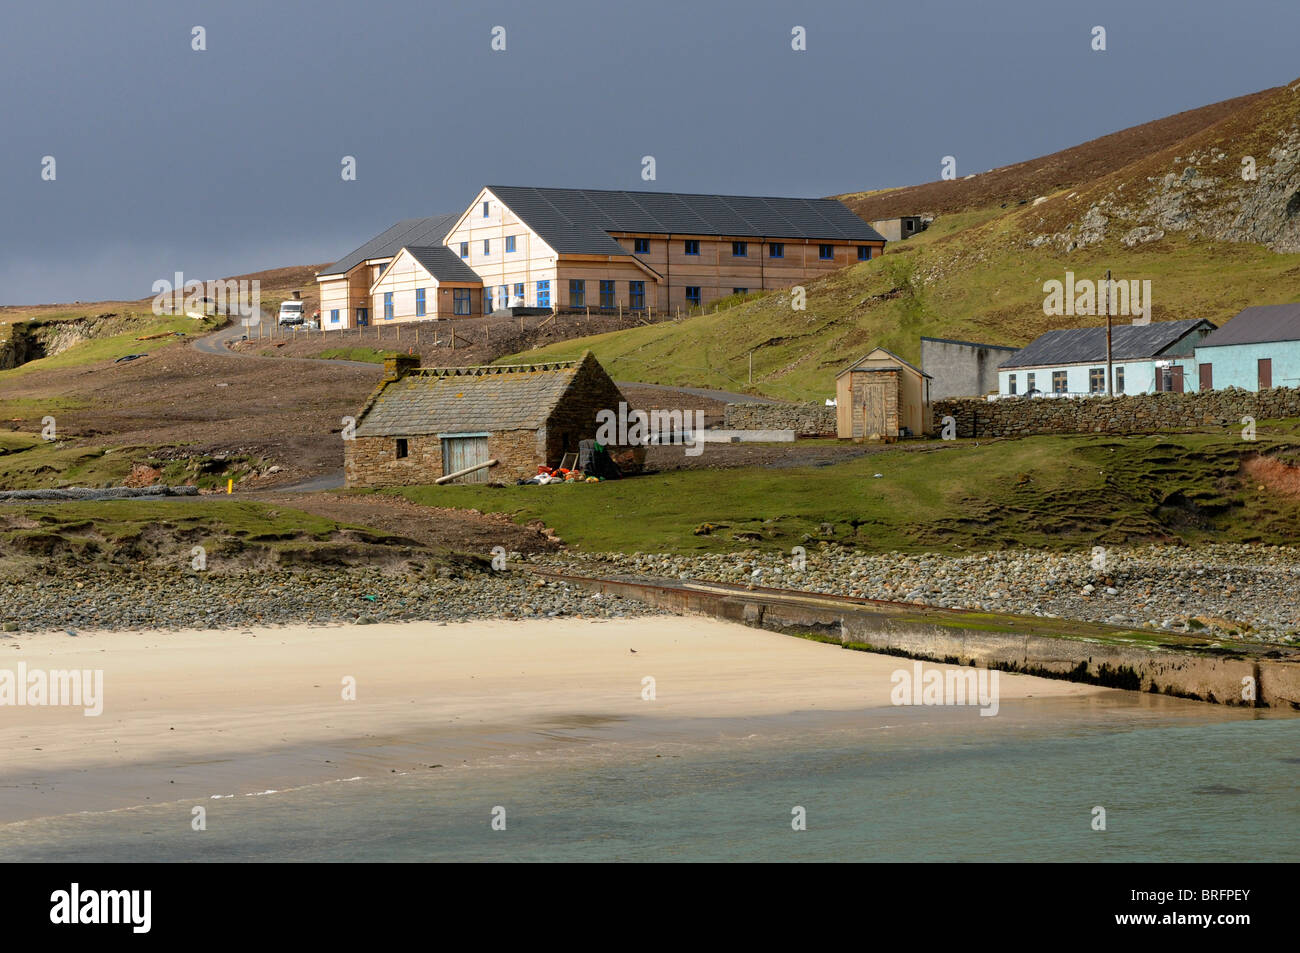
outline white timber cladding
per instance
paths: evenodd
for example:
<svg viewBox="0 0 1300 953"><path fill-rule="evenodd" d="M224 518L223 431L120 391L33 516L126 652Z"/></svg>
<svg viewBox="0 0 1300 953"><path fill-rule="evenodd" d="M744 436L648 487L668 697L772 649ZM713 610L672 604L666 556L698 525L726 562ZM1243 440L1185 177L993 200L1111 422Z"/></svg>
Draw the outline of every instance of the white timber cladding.
<svg viewBox="0 0 1300 953"><path fill-rule="evenodd" d="M524 285L524 305L536 307L537 281L550 281L551 305L562 303L557 297L557 253L529 228L489 190L484 188L448 234L445 243L455 254L461 255L462 243L466 243L468 255L462 259L481 277L485 290L491 290L494 307L502 307L499 288L507 286L512 297L518 284ZM509 253L505 250L507 237L514 237L515 250ZM488 203L488 216L483 216L483 202ZM486 252L484 246L485 239L488 243Z"/></svg>
<svg viewBox="0 0 1300 953"><path fill-rule="evenodd" d="M376 303L373 318L377 321L385 320L384 294L393 293L393 310L395 318L416 317L416 288L425 288L426 311L430 317L436 315L436 295L437 281L403 249L387 267L371 290L371 297Z"/></svg>

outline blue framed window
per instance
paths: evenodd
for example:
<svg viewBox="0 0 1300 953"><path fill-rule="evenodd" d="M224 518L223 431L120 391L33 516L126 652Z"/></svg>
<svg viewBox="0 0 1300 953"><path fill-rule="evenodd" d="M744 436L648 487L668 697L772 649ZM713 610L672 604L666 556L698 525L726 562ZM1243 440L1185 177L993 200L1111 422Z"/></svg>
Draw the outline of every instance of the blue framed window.
<svg viewBox="0 0 1300 953"><path fill-rule="evenodd" d="M733 257L747 257L747 242L741 241L734 241L732 244L732 253Z"/></svg>
<svg viewBox="0 0 1300 953"><path fill-rule="evenodd" d="M684 254L687 255L698 256L700 253L700 245L699 240L684 240Z"/></svg>
<svg viewBox="0 0 1300 953"><path fill-rule="evenodd" d="M514 253L516 250L516 236L505 236L505 253Z"/></svg>
<svg viewBox="0 0 1300 953"><path fill-rule="evenodd" d="M469 244L466 240L460 243L460 256L464 259L469 257Z"/></svg>
<svg viewBox="0 0 1300 953"><path fill-rule="evenodd" d="M629 281L629 290L630 308L633 310L642 310L645 306L645 281Z"/></svg>
<svg viewBox="0 0 1300 953"><path fill-rule="evenodd" d="M454 289L454 315L469 315L472 313L471 304L471 289L465 288Z"/></svg>
<svg viewBox="0 0 1300 953"><path fill-rule="evenodd" d="M857 256L859 261L867 261L871 260L871 246L861 245L857 247Z"/></svg>
<svg viewBox="0 0 1300 953"><path fill-rule="evenodd" d="M491 286L489 286L484 288L484 313L486 314L490 313L494 310L493 303L493 294Z"/></svg>
<svg viewBox="0 0 1300 953"><path fill-rule="evenodd" d="M734 294L741 294L739 295L747 294L749 290L748 288L743 288L733 287L732 292Z"/></svg>
<svg viewBox="0 0 1300 953"><path fill-rule="evenodd" d="M384 320L392 320L394 316L393 299L393 292L384 292Z"/></svg>
<svg viewBox="0 0 1300 953"><path fill-rule="evenodd" d="M834 256L834 246L829 244L819 244L819 259L824 260L833 260Z"/></svg>
<svg viewBox="0 0 1300 953"><path fill-rule="evenodd" d="M340 317L340 309L331 309L331 317L330 319L331 323L339 323Z"/></svg>
<svg viewBox="0 0 1300 953"><path fill-rule="evenodd" d="M358 307L356 310L356 325L359 327L368 325L369 317L369 309L366 307Z"/></svg>
<svg viewBox="0 0 1300 953"><path fill-rule="evenodd" d="M505 308L509 307L509 290L508 286L499 286L501 307Z"/></svg>
<svg viewBox="0 0 1300 953"><path fill-rule="evenodd" d="M417 288L415 294L415 312L416 316L425 316L426 312L426 297L424 288Z"/></svg>
<svg viewBox="0 0 1300 953"><path fill-rule="evenodd" d="M615 306L615 280L602 280L600 282L600 300L599 304L601 309L612 310Z"/></svg>
<svg viewBox="0 0 1300 953"><path fill-rule="evenodd" d="M570 307L579 308L585 307L585 280L575 279L569 280L569 287Z"/></svg>
<svg viewBox="0 0 1300 953"><path fill-rule="evenodd" d="M536 282L536 298L538 308L550 306L550 280L540 281Z"/></svg>
<svg viewBox="0 0 1300 953"><path fill-rule="evenodd" d="M490 255L490 239L483 239L483 253L486 257Z"/></svg>
<svg viewBox="0 0 1300 953"><path fill-rule="evenodd" d="M490 203L487 201L482 201L482 218L489 218L489 213Z"/></svg>
<svg viewBox="0 0 1300 953"><path fill-rule="evenodd" d="M650 240L647 238L634 238L634 253L639 254L645 254L650 252Z"/></svg>
<svg viewBox="0 0 1300 953"><path fill-rule="evenodd" d="M524 298L524 283L516 283L514 286L514 297L519 298L522 305Z"/></svg>
<svg viewBox="0 0 1300 953"><path fill-rule="evenodd" d="M769 243L769 257L776 259L784 259L784 243Z"/></svg>
<svg viewBox="0 0 1300 953"><path fill-rule="evenodd" d="M685 292L687 301L691 304L699 306L701 300L701 290L700 286L686 286Z"/></svg>

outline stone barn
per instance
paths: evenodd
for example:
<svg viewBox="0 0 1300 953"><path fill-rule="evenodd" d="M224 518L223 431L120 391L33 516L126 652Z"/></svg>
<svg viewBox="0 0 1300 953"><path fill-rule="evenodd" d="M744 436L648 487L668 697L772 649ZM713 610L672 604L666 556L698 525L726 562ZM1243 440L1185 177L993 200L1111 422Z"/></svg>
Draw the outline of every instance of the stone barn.
<svg viewBox="0 0 1300 953"><path fill-rule="evenodd" d="M566 453L579 451L579 441L596 436L598 410L617 410L625 397L589 351L579 361L420 369L418 357L387 357L384 377L357 416L353 439L345 440L345 474L348 487L370 487L434 483L439 477L494 459L496 464L459 478L453 482L510 483L536 475L538 465L558 466Z"/></svg>
<svg viewBox="0 0 1300 953"><path fill-rule="evenodd" d="M903 436L920 436L933 430L929 392L930 376L886 349L878 347L839 373L836 378L837 434L840 438L865 439L893 439Z"/></svg>

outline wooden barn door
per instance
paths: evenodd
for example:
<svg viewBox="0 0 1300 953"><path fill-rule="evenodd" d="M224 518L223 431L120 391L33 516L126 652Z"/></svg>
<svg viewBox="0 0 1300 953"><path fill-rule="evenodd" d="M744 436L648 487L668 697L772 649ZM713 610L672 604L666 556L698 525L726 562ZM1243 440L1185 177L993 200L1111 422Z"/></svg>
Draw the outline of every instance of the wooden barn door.
<svg viewBox="0 0 1300 953"><path fill-rule="evenodd" d="M446 475L476 464L488 462L488 439L486 435L465 436L443 437L441 441L443 466L442 475ZM489 477L488 468L484 468L459 478L456 482L471 483L487 483Z"/></svg>
<svg viewBox="0 0 1300 953"><path fill-rule="evenodd" d="M1262 391L1272 387L1272 368L1271 359L1258 359L1258 390Z"/></svg>
<svg viewBox="0 0 1300 953"><path fill-rule="evenodd" d="M874 373L863 375L860 409L861 419L861 436L868 439L873 435L888 436L888 409L890 389L897 386L894 376L889 374Z"/></svg>
<svg viewBox="0 0 1300 953"><path fill-rule="evenodd" d="M1184 386L1183 367L1176 365L1171 368L1171 390L1175 393L1184 393Z"/></svg>

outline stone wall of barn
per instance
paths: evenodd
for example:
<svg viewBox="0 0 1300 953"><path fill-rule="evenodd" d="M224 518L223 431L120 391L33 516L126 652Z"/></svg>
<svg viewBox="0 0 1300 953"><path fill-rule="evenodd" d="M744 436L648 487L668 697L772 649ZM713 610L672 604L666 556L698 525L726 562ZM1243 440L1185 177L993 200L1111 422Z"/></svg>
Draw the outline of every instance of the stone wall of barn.
<svg viewBox="0 0 1300 953"><path fill-rule="evenodd" d="M587 355L578 369L569 388L547 421L545 429L547 462L553 466L558 465L564 453L578 451L579 440L594 438L598 427L597 414L604 409L618 414L620 404L627 400L608 375L594 358Z"/></svg>
<svg viewBox="0 0 1300 953"><path fill-rule="evenodd" d="M1187 393L1158 393L1109 397L1069 398L1012 398L1000 400L962 399L936 401L933 406L935 429L942 434L945 416L954 418L957 436L981 438L1074 433L1154 433L1211 427L1243 427L1242 417L1260 419L1300 417L1300 388L1279 387L1259 392L1232 389Z"/></svg>
<svg viewBox="0 0 1300 953"><path fill-rule="evenodd" d="M443 475L441 439L436 434L408 436L408 457L397 458L397 437L357 437L344 443L346 485L350 487L377 487L432 484ZM511 484L536 474L538 466L547 462L544 451L545 430L512 430L492 433L488 437L488 458L499 460L498 465L488 468L488 482Z"/></svg>

